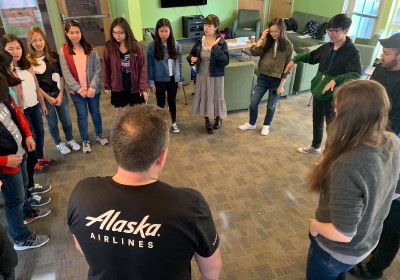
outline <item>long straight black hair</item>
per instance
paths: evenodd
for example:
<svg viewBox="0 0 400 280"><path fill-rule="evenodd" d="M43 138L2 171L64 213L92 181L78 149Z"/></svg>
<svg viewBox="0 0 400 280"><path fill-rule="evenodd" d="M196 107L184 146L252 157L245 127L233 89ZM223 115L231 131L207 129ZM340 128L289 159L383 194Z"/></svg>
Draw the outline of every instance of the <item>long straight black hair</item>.
<svg viewBox="0 0 400 280"><path fill-rule="evenodd" d="M113 30L116 26L120 26L123 30L125 34L125 40L124 40L126 48L128 49L129 53L137 53L135 41L136 43L137 41L129 24L126 19L122 17L119 17L114 19L110 27L110 38L111 38L106 44L107 49L111 45L109 44L116 42L115 38L114 40Z"/></svg>
<svg viewBox="0 0 400 280"><path fill-rule="evenodd" d="M272 26L276 25L279 29L279 37L277 40L278 45L277 50L283 52L285 51L286 47L287 36L286 35L286 25L284 24L284 20L281 18L275 18L270 21L268 25L269 29ZM265 47L264 48L265 52L268 52L272 47L273 49L275 41L269 32L267 35Z"/></svg>
<svg viewBox="0 0 400 280"><path fill-rule="evenodd" d="M20 45L22 52L21 58L20 59L17 63L18 67L20 67L22 71L23 70L27 70L31 67L31 63L30 62L27 58L27 56L24 45L21 40L16 35L12 34L4 34L0 39L0 48L1 50L5 50L7 43L10 43L16 41Z"/></svg>
<svg viewBox="0 0 400 280"><path fill-rule="evenodd" d="M66 21L64 26L65 36L68 48L68 53L74 55L75 53L73 49L73 44L69 38L68 38L67 34L72 26L78 27L80 29L81 37L80 43L84 50L84 52L87 56L93 49L93 46L86 41L83 31L78 21L74 20L70 20Z"/></svg>
<svg viewBox="0 0 400 280"><path fill-rule="evenodd" d="M162 19L159 19L156 25L155 36L154 41L155 39L154 58L158 60L163 60L164 58L164 51L162 45L162 41L160 37L158 32L161 27L168 27L170 31L170 34L167 40L167 47L169 58L174 59L178 58L178 52L175 45L175 41L171 24L169 20L165 18L160 18Z"/></svg>
<svg viewBox="0 0 400 280"><path fill-rule="evenodd" d="M15 86L21 84L21 80L13 74L10 70L10 66L13 60L13 59L12 55L8 52L4 50L0 50L0 74L4 76L7 82L8 86Z"/></svg>
<svg viewBox="0 0 400 280"><path fill-rule="evenodd" d="M0 103L4 102L5 101L10 99L9 94L9 90L6 78L4 76L0 74Z"/></svg>

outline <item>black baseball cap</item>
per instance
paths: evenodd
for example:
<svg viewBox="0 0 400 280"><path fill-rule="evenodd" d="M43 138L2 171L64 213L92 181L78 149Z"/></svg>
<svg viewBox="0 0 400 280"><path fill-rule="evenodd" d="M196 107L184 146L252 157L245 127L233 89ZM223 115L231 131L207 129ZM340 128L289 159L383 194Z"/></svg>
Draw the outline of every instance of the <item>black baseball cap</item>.
<svg viewBox="0 0 400 280"><path fill-rule="evenodd" d="M400 49L400 33L397 33L386 39L380 39L379 41L381 45L385 48L396 48Z"/></svg>

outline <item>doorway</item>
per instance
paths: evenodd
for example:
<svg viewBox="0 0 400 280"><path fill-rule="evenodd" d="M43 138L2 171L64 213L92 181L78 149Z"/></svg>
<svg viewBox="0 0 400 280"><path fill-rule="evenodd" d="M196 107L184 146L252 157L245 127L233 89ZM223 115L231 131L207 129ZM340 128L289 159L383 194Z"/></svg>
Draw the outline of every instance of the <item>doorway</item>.
<svg viewBox="0 0 400 280"><path fill-rule="evenodd" d="M63 23L68 20L75 20L79 22L86 39L89 43L95 46L100 58L103 58L105 44L110 38L109 30L111 23L111 15L109 7L109 0L82 0L78 1L74 0L57 0L58 7L61 19Z"/></svg>
<svg viewBox="0 0 400 280"><path fill-rule="evenodd" d="M292 13L292 6L293 0L270 0L270 5L268 21L274 18L290 18Z"/></svg>

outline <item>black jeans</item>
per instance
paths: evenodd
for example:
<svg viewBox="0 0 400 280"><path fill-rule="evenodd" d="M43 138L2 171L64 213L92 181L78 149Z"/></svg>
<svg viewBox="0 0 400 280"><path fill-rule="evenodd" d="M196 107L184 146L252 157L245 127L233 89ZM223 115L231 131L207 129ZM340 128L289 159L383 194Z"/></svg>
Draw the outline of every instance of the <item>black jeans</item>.
<svg viewBox="0 0 400 280"><path fill-rule="evenodd" d="M0 227L0 275L2 275L4 279L10 280L15 279L15 267L17 266L18 262L17 255L11 243L5 230L1 224Z"/></svg>
<svg viewBox="0 0 400 280"><path fill-rule="evenodd" d="M168 82L159 82L155 81L156 92L157 106L163 108L165 107L166 91L167 93L167 99L170 115L171 115L172 123L176 123L176 106L177 84L174 77L174 76L171 76L171 80Z"/></svg>
<svg viewBox="0 0 400 280"><path fill-rule="evenodd" d="M372 257L367 263L367 267L370 272L375 275L381 275L385 269L389 267L395 258L400 247L400 201L394 200L391 205L390 211L387 217L384 222L383 228L378 245L376 247Z"/></svg>
<svg viewBox="0 0 400 280"><path fill-rule="evenodd" d="M323 138L324 123L324 119L327 125L332 121L335 115L331 100L319 100L313 97L313 138L311 146L317 149L321 147L320 146Z"/></svg>

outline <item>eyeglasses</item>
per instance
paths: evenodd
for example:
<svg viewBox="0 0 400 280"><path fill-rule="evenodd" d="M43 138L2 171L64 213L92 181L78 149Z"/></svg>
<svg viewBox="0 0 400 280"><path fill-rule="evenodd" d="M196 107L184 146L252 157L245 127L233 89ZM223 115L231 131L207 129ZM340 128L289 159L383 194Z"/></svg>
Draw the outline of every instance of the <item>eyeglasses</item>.
<svg viewBox="0 0 400 280"><path fill-rule="evenodd" d="M326 32L331 34L336 35L339 31L343 30L340 28L336 28L338 29L326 29Z"/></svg>
<svg viewBox="0 0 400 280"><path fill-rule="evenodd" d="M111 33L115 36L120 36L125 34L125 32L113 32Z"/></svg>

